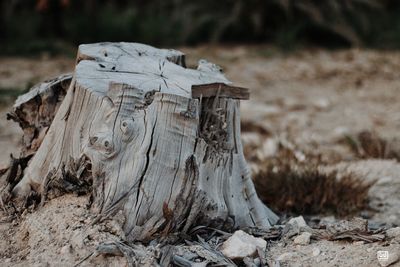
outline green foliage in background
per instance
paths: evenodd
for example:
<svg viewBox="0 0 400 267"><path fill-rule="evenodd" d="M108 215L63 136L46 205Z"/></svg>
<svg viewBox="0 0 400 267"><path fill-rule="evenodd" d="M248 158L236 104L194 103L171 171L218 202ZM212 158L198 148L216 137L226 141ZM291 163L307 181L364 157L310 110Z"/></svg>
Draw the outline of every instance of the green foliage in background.
<svg viewBox="0 0 400 267"><path fill-rule="evenodd" d="M392 0L221 0L195 0L191 1L175 0L137 0L133 1L123 0L88 0L84 1L72 0L3 0L0 4L0 46L2 54L19 53L34 53L42 51L59 52L68 52L68 44L72 47L79 43L103 41L133 41L165 46L182 45L190 45L207 42L244 43L267 42L276 44L283 48L289 49L301 45L315 45L331 47L356 46L366 46L384 48L400 48L400 1Z"/></svg>

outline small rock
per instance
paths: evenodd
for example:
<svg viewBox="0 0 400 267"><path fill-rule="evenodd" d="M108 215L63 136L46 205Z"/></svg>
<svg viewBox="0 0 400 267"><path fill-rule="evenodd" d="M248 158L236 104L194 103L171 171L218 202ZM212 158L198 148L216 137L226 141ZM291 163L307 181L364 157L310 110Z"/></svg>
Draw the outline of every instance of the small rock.
<svg viewBox="0 0 400 267"><path fill-rule="evenodd" d="M294 239L294 244L302 245L306 245L310 243L311 233L305 232L302 233Z"/></svg>
<svg viewBox="0 0 400 267"><path fill-rule="evenodd" d="M72 249L71 245L65 245L67 246L63 246L60 250L60 254L65 254L63 255L67 254L70 254Z"/></svg>
<svg viewBox="0 0 400 267"><path fill-rule="evenodd" d="M291 218L288 222L287 224L292 225L296 225L301 228L303 227L304 228L308 227L308 226L303 217L304 216L299 216L297 217Z"/></svg>
<svg viewBox="0 0 400 267"><path fill-rule="evenodd" d="M314 257L318 256L321 252L319 248L313 248L312 253L312 254Z"/></svg>
<svg viewBox="0 0 400 267"><path fill-rule="evenodd" d="M302 232L311 232L312 230L306 223L303 217L302 216L298 216L300 217L291 218L286 224L283 231L283 235L287 238L290 238L296 235L298 235Z"/></svg>
<svg viewBox="0 0 400 267"><path fill-rule="evenodd" d="M6 263L10 263L11 262L11 258L7 258L3 261Z"/></svg>
<svg viewBox="0 0 400 267"><path fill-rule="evenodd" d="M399 237L400 235L400 227L397 227L389 229L386 231L386 235L391 238Z"/></svg>
<svg viewBox="0 0 400 267"><path fill-rule="evenodd" d="M229 238L222 244L221 248L221 252L227 257L231 259L242 259L246 257L249 257L257 253L257 248L265 249L267 244L265 240L261 238L257 238L253 236L248 234L241 230L238 230Z"/></svg>
<svg viewBox="0 0 400 267"><path fill-rule="evenodd" d="M354 244L352 245L358 245L356 246L360 245L364 245L366 243L363 241L356 241L352 243Z"/></svg>

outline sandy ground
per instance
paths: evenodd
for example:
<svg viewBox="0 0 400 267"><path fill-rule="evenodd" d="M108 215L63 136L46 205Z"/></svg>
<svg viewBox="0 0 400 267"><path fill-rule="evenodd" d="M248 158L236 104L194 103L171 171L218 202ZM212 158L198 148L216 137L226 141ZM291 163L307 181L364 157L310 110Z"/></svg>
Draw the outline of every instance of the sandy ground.
<svg viewBox="0 0 400 267"><path fill-rule="evenodd" d="M358 160L347 146L337 141L345 134L355 134L363 130L371 130L388 139L400 138L400 72L400 52L382 52L356 49L339 51L309 50L285 54L269 47L246 47L215 48L201 47L194 49L182 48L189 55L188 64L194 66L198 58L206 58L222 66L228 78L238 85L251 88L251 100L242 103L242 120L252 122L265 128L271 134L257 139L260 153L268 153L266 144L268 139L283 136L292 142L306 155L317 154L332 168L352 170L367 180L378 180L370 192L372 207L379 210L369 218L372 225L391 227L400 225L400 163L389 160ZM72 242L71 235L79 235L80 240L86 239L88 234L76 229L84 228L85 221L79 222L79 217L85 213L84 204L85 199L72 196L65 196L44 207L42 211L24 215L20 220L9 223L0 223L0 261L6 266L69 266L89 251L90 246L84 249ZM271 243L267 255L272 259L280 259L280 266L379 266L376 257L377 250L399 251L399 239L395 238L389 242L371 244L342 242L312 241L310 245L301 246L288 242ZM74 59L28 59L0 58L0 88L25 88L30 84L73 70ZM10 104L0 108L0 165L7 162L9 153L17 153L21 133L16 125L5 120L5 111L10 108ZM123 264L123 258L111 262L95 261L89 264ZM55 222L49 221L52 213L59 213ZM49 225L56 224L58 229L45 229ZM66 232L70 236L60 236L55 233ZM68 226L57 225L63 220ZM81 225L74 229L74 223ZM317 247L320 253L313 253ZM72 248L65 248L70 243ZM69 217L70 212L75 216Z"/></svg>

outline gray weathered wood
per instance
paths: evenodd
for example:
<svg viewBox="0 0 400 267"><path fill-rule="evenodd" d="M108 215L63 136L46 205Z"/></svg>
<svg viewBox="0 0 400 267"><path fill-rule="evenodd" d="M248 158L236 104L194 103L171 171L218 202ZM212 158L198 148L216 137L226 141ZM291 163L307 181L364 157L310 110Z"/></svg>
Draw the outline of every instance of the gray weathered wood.
<svg viewBox="0 0 400 267"><path fill-rule="evenodd" d="M20 157L26 157L35 153L41 144L42 141L64 97L72 79L72 74L65 74L33 86L29 92L18 97L11 112L6 117L13 120L19 124L23 131L23 146Z"/></svg>
<svg viewBox="0 0 400 267"><path fill-rule="evenodd" d="M276 222L277 218L257 197L244 156L240 136L240 123L239 100L228 96L227 86L223 95L210 95L201 101L192 96L192 85L217 83L231 84L217 68L188 69L184 67L184 55L178 51L158 49L145 45L130 43L100 43L80 46L74 75L66 95L41 145L25 171L23 179L12 191L16 199L23 199L33 190L42 194L46 193L45 179L50 173L60 177L68 171L69 162L86 156L90 160L93 179L94 211L100 219L122 211L124 217L123 228L128 240L148 240L173 231L185 231L197 224L210 224L218 228L267 227Z"/></svg>

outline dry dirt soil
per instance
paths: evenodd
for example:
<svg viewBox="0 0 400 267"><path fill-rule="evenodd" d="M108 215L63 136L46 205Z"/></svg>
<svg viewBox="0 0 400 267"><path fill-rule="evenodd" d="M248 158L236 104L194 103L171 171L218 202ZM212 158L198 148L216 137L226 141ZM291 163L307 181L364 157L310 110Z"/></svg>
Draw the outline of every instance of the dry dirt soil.
<svg viewBox="0 0 400 267"><path fill-rule="evenodd" d="M205 58L222 66L228 78L237 84L251 89L251 100L242 102L242 120L266 129L267 135L249 131L243 134L244 143L257 149L249 152L266 159L274 154L274 140L288 139L303 156L303 161L307 161L307 155L318 155L329 168L340 170L350 170L364 179L377 181L370 191L370 205L377 210L368 218L371 225L378 227L392 227L400 225L400 163L395 160L357 158L347 145L340 141L344 135L353 135L365 130L372 131L383 138L393 140L400 137L400 53L354 49L337 51L311 50L283 53L274 48L262 46L204 47L182 49L188 56L188 65L195 65L198 59ZM88 226L87 198L67 195L51 201L38 211L24 213L21 217L10 222L5 219L0 222L0 266L71 266L89 254L99 240L107 240L108 232L119 233L116 225L100 225L93 228ZM400 237L389 241L372 243L336 241L312 241L307 245L295 245L292 241L271 242L267 252L268 258L278 266L379 266L376 254L380 250L387 250L394 254L399 252ZM74 59L62 58L0 58L0 88L25 88L31 84L73 70ZM21 136L18 126L6 120L5 115L11 104L4 104L0 109L0 166L7 163L10 153L17 153ZM97 257L83 263L83 266L120 266L126 264L123 258L115 257L111 258ZM257 172L262 167L250 161L253 172ZM399 262L390 266L400 266ZM336 220L331 217L323 219Z"/></svg>

